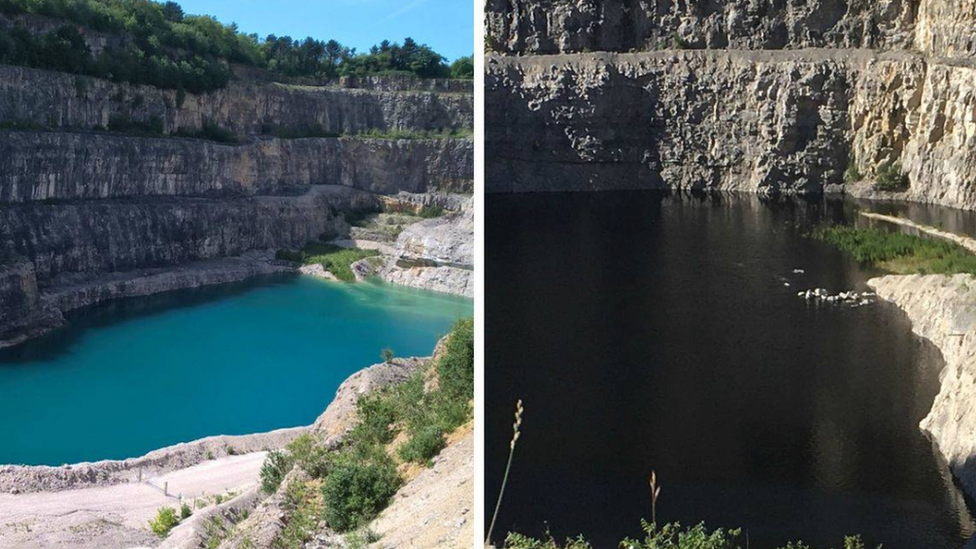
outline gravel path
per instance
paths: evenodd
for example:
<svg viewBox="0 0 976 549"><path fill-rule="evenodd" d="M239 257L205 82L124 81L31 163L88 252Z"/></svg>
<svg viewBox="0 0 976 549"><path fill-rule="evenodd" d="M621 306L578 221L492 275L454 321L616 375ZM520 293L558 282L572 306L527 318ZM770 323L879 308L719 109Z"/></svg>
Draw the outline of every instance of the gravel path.
<svg viewBox="0 0 976 549"><path fill-rule="evenodd" d="M54 547L78 549L119 549L156 544L159 540L148 530L147 523L162 506L178 507L178 495L189 498L242 490L253 486L257 481L266 452L254 452L247 454L220 458L136 483L65 491L22 494L0 494L0 549L21 549L29 545L32 549ZM166 486L170 495L163 494Z"/></svg>

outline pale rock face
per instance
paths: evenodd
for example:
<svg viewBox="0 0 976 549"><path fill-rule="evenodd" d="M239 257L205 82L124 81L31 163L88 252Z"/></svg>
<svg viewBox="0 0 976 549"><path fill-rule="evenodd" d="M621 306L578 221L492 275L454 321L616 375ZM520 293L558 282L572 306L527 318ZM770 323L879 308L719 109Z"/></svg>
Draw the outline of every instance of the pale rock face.
<svg viewBox="0 0 976 549"><path fill-rule="evenodd" d="M948 463L953 474L971 498L976 492L976 417L972 403L976 401L976 278L969 275L911 275L907 276L889 276L873 279L869 283L881 298L894 302L909 316L914 333L933 342L941 351L946 364L940 376L941 389L928 415L921 423L921 428L929 433Z"/></svg>
<svg viewBox="0 0 976 549"><path fill-rule="evenodd" d="M359 398L368 392L405 381L425 364L428 358L394 358L391 362L376 364L360 371L347 378L340 386L334 398L324 413L317 418L311 428L311 433L322 438L328 444L334 444L358 422L356 408Z"/></svg>
<svg viewBox="0 0 976 549"><path fill-rule="evenodd" d="M473 205L469 199L461 211L438 218L426 220L410 225L399 235L392 255L380 273L383 279L390 282L439 292L474 297L474 216Z"/></svg>

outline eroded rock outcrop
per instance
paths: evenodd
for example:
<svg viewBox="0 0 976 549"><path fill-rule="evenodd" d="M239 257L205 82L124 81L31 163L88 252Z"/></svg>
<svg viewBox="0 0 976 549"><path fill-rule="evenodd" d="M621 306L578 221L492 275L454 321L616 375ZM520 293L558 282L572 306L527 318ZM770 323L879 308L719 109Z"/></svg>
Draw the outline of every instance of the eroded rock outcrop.
<svg viewBox="0 0 976 549"><path fill-rule="evenodd" d="M380 276L388 282L445 293L474 298L474 216L473 205L469 199L461 211L410 225L398 236L392 255L380 272Z"/></svg>
<svg viewBox="0 0 976 549"><path fill-rule="evenodd" d="M976 414L972 413L976 395L976 278L970 275L910 275L906 276L887 276L869 281L880 297L894 303L909 315L914 333L933 342L940 350L945 361L945 370L940 374L941 388L928 415L921 423L921 427L930 434L955 477L969 496L976 494Z"/></svg>

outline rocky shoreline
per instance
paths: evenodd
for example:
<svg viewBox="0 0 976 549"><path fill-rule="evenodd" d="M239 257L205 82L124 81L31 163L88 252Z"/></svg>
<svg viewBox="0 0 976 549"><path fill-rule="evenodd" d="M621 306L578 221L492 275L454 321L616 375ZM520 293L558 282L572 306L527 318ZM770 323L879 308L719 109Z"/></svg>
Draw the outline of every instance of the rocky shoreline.
<svg viewBox="0 0 976 549"><path fill-rule="evenodd" d="M976 401L976 276L960 274L951 276L939 275L893 275L872 279L867 284L878 293L879 297L896 305L909 317L914 333L932 342L941 352L946 365L940 376L941 387L929 413L919 425L932 439L940 455L945 459L951 472L968 497L976 499L976 414L972 414L972 403Z"/></svg>

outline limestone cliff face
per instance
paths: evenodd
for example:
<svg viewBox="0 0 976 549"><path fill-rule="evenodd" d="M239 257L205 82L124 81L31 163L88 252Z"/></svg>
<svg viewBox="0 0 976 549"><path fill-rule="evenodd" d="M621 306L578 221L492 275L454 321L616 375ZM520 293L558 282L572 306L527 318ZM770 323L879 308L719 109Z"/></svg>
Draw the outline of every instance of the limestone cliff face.
<svg viewBox="0 0 976 549"><path fill-rule="evenodd" d="M388 282L474 298L474 216L473 205L469 199L460 212L449 214L444 217L422 221L409 226L399 235L390 258L380 272L380 276Z"/></svg>
<svg viewBox="0 0 976 549"><path fill-rule="evenodd" d="M0 120L30 121L44 126L88 129L99 126L107 127L113 115L144 122L156 117L161 121L165 132L172 133L179 129L196 130L208 121L241 135L254 135L273 128L313 128L335 134L358 133L368 130L432 131L471 128L473 119L473 101L471 93L440 93L432 91L401 90L401 80L365 79L351 83L363 88L344 88L337 86L307 86L239 81L232 82L228 87L205 94L180 94L175 90L163 90L148 86L133 85L45 70L0 65Z"/></svg>
<svg viewBox="0 0 976 549"><path fill-rule="evenodd" d="M846 169L853 164L869 182L883 164L896 163L911 180L905 199L976 210L976 134L974 74L976 2L949 0L836 1L695 3L664 0L641 2L490 0L486 17L494 51L486 66L487 188L490 192L638 188L687 188L799 193L841 189ZM643 53L578 53L591 50Z"/></svg>
<svg viewBox="0 0 976 549"><path fill-rule="evenodd" d="M228 145L193 139L135 137L97 132L15 132L0 132L0 204L49 200L92 199L149 196L198 196L202 197L301 194L311 185L341 185L379 193L413 192L470 186L473 172L473 142L469 139L396 140L359 138L317 138L295 139L258 138L242 145Z"/></svg>
<svg viewBox="0 0 976 549"><path fill-rule="evenodd" d="M7 255L0 264L0 317L0 347L18 342L35 333L41 333L47 329L59 326L63 320L60 312L49 307L42 303L38 289L33 263L22 257Z"/></svg>
<svg viewBox="0 0 976 549"><path fill-rule="evenodd" d="M792 49L812 47L869 48L894 47L910 43L920 0L805 0L785 2L770 0L734 0L722 2L685 2L673 0L557 0L549 2L514 0L488 0L486 12L487 33L490 47L501 53L542 54L594 51L619 51L666 49L678 45L699 49ZM954 0L944 0L936 3L946 4Z"/></svg>
<svg viewBox="0 0 976 549"><path fill-rule="evenodd" d="M489 158L485 187L490 191L523 191L650 188L718 189L766 192L819 192L844 183L844 172L852 162L869 179L883 163L898 163L911 180L907 199L976 210L976 98L976 68L905 53L862 50L805 50L797 51L677 51L630 54L589 54L490 58L486 78L486 151Z"/></svg>
<svg viewBox="0 0 976 549"><path fill-rule="evenodd" d="M940 376L941 388L929 414L921 423L921 427L930 434L955 477L970 496L976 493L976 417L973 413L972 403L976 400L976 279L968 275L944 276L940 275L887 276L868 282L881 297L898 305L911 319L913 332L932 341L941 351L946 363L945 369Z"/></svg>
<svg viewBox="0 0 976 549"><path fill-rule="evenodd" d="M112 299L237 280L281 269L267 253L335 235L345 227L342 213L378 207L383 193L471 192L473 183L473 140L465 138L427 139L386 139L356 134L445 132L471 129L474 106L469 82L376 76L324 83L280 84L257 71L235 67L238 78L225 89L197 95L41 70L0 65L0 127L15 128L0 131L0 321L0 345L15 343L59 324L62 312ZM193 132L212 124L236 134L238 145L172 135L179 131ZM106 131L113 119L155 125L153 137ZM32 17L29 25L39 32L57 22ZM97 34L85 35L93 46L105 46ZM288 138L303 135L336 135L332 137Z"/></svg>

